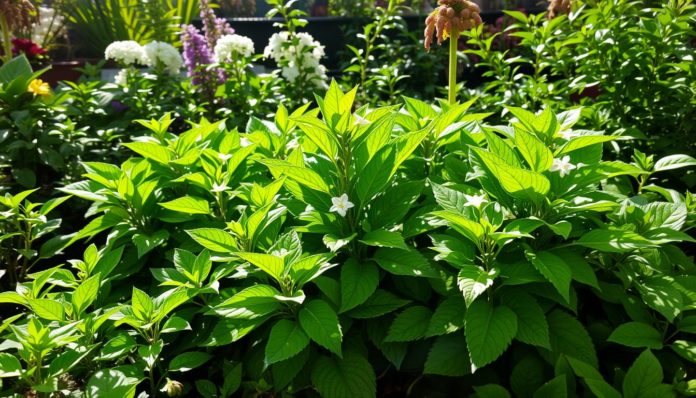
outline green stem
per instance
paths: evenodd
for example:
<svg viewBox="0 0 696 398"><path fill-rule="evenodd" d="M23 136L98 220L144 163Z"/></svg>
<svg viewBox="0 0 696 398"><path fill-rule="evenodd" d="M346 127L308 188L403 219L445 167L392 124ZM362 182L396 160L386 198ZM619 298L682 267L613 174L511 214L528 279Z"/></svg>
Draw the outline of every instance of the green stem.
<svg viewBox="0 0 696 398"><path fill-rule="evenodd" d="M3 47L4 53L0 59L5 63L12 59L12 50L10 33L9 26L6 19L5 15L0 15L0 29L2 32Z"/></svg>
<svg viewBox="0 0 696 398"><path fill-rule="evenodd" d="M457 32L453 32L450 38L449 59L449 102L452 106L456 103L457 95L457 85L456 81L457 75L457 56L459 33Z"/></svg>

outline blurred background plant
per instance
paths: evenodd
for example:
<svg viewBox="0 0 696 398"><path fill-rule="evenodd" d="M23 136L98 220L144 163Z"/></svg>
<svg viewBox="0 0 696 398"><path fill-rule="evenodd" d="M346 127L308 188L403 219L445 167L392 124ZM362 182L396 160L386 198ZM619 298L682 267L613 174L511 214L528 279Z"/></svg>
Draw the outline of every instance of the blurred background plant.
<svg viewBox="0 0 696 398"><path fill-rule="evenodd" d="M77 51L82 50L92 54L99 54L112 42L122 40L133 40L143 44L150 41L156 40L175 44L179 42L180 25L190 23L198 13L198 0L62 0L60 4L60 12L68 19L70 26L76 37L75 42L82 48L76 48Z"/></svg>
<svg viewBox="0 0 696 398"><path fill-rule="evenodd" d="M256 5L257 1L255 0L221 0L220 4L223 14L232 17L251 17L255 16L257 7Z"/></svg>

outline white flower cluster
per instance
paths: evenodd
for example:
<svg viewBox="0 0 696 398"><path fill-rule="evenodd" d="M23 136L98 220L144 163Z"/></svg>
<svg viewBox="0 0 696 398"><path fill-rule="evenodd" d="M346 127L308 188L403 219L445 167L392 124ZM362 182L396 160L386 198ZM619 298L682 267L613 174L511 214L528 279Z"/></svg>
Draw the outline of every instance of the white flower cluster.
<svg viewBox="0 0 696 398"><path fill-rule="evenodd" d="M43 47L51 43L55 38L63 33L65 28L64 19L62 15L56 13L55 9L42 6L38 8L38 21L32 27L31 36L31 40Z"/></svg>
<svg viewBox="0 0 696 398"><path fill-rule="evenodd" d="M236 54L246 58L254 55L254 43L250 38L235 34L222 36L217 42L214 48L214 58L216 62L220 63L232 60Z"/></svg>
<svg viewBox="0 0 696 398"><path fill-rule="evenodd" d="M123 66L144 65L152 68L160 66L166 71L173 75L178 74L183 64L183 59L178 50L168 43L154 41L143 46L134 41L117 41L110 44L105 51L105 59L110 60L114 60ZM125 73L120 76L125 78Z"/></svg>
<svg viewBox="0 0 696 398"><path fill-rule="evenodd" d="M137 64L142 65L147 65L147 55L143 46L134 41L115 41L108 45L105 51L105 59L109 60L113 60L124 66L129 66Z"/></svg>
<svg viewBox="0 0 696 398"><path fill-rule="evenodd" d="M183 59L178 50L168 43L153 41L143 46L146 54L146 65L150 67L162 66L164 70L173 75L178 74L183 64Z"/></svg>
<svg viewBox="0 0 696 398"><path fill-rule="evenodd" d="M302 72L306 74L306 79L319 87L326 86L326 68L319 63L324 54L324 47L308 33L297 33L293 36L297 42L295 43L288 32L284 31L273 35L264 51L264 57L273 59L281 68L281 75L290 82L295 82Z"/></svg>

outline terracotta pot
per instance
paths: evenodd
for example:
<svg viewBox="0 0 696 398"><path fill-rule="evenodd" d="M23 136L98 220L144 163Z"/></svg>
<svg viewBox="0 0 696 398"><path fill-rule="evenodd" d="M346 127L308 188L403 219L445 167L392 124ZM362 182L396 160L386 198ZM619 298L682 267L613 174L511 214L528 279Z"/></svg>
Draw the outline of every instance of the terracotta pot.
<svg viewBox="0 0 696 398"><path fill-rule="evenodd" d="M81 75L81 72L76 69L83 68L85 64L83 61L58 61L51 64L51 68L44 73L41 77L41 79L49 83L50 85L55 87L60 81L77 81Z"/></svg>

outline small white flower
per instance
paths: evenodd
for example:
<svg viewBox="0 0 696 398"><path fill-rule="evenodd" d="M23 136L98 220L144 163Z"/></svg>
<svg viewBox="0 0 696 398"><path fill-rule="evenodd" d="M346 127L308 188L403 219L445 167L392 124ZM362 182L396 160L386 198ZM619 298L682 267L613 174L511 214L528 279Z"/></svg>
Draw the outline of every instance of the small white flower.
<svg viewBox="0 0 696 398"><path fill-rule="evenodd" d="M559 133L563 139L567 141L571 140L571 139L579 136L580 134L572 130L564 130Z"/></svg>
<svg viewBox="0 0 696 398"><path fill-rule="evenodd" d="M279 257L284 257L288 255L289 253L288 249L282 248L279 250L275 250L272 252L270 253L274 256Z"/></svg>
<svg viewBox="0 0 696 398"><path fill-rule="evenodd" d="M243 147L247 147L253 144L251 140L250 140L246 137L241 137L240 140L240 146Z"/></svg>
<svg viewBox="0 0 696 398"><path fill-rule="evenodd" d="M561 177L563 177L569 174L571 170L575 169L579 166L574 165L570 163L570 156L566 155L561 159L553 159L553 162L550 171L554 172L557 171L559 172Z"/></svg>
<svg viewBox="0 0 696 398"><path fill-rule="evenodd" d="M214 48L214 57L216 62L220 63L229 61L236 57L235 55L247 58L254 54L254 43L249 37L233 34L231 35L224 35L218 40Z"/></svg>
<svg viewBox="0 0 696 398"><path fill-rule="evenodd" d="M370 124L370 121L365 118L361 116L356 113L355 115L354 113L354 125L363 126Z"/></svg>
<svg viewBox="0 0 696 398"><path fill-rule="evenodd" d="M213 183L212 192L223 192L227 190L228 188L228 187L225 182L221 184Z"/></svg>
<svg viewBox="0 0 696 398"><path fill-rule="evenodd" d="M478 208L480 208L483 203L487 202L486 196L484 194L478 195L468 195L464 195L466 202L465 206L472 206Z"/></svg>
<svg viewBox="0 0 696 398"><path fill-rule="evenodd" d="M226 161L230 159L233 155L232 154L228 154L218 153L218 158L224 161Z"/></svg>
<svg viewBox="0 0 696 398"><path fill-rule="evenodd" d="M339 197L333 197L331 200L333 205L329 211L338 213L341 217L345 217L349 209L354 207L354 204L349 201L347 194L344 194Z"/></svg>
<svg viewBox="0 0 696 398"><path fill-rule="evenodd" d="M297 138L293 138L293 139L289 141L286 145L286 149L289 151L301 147Z"/></svg>
<svg viewBox="0 0 696 398"><path fill-rule="evenodd" d="M123 65L128 66L136 64L147 65L148 61L147 55L143 46L134 41L117 41L111 43L105 50L105 59L109 60L113 60Z"/></svg>

